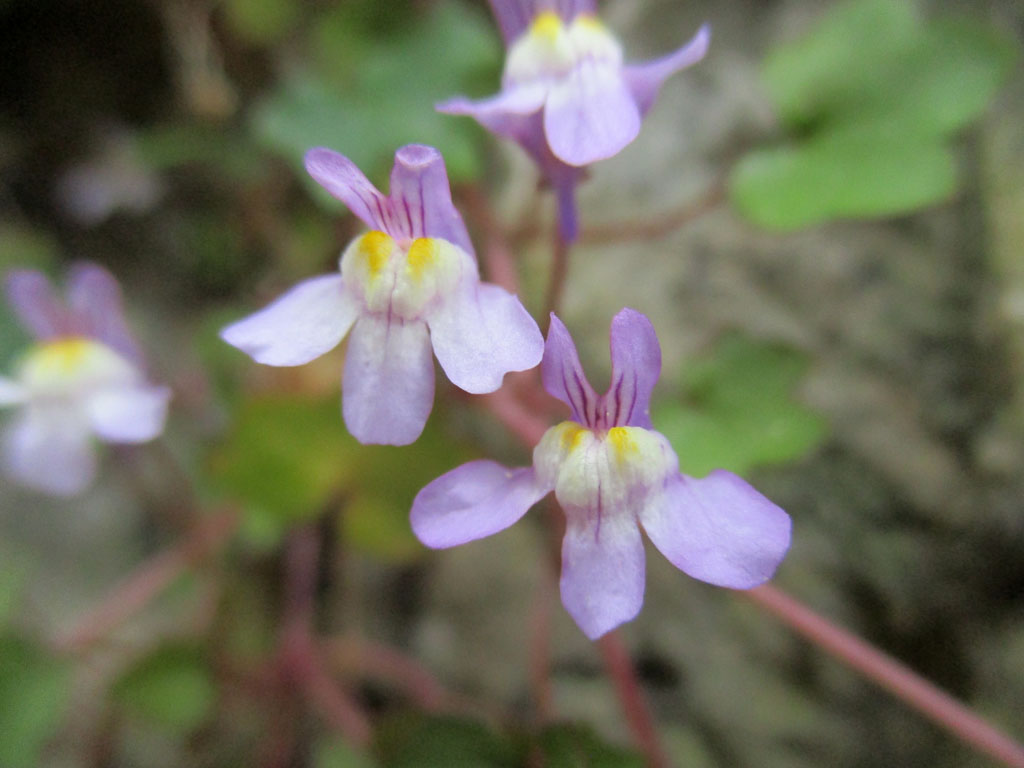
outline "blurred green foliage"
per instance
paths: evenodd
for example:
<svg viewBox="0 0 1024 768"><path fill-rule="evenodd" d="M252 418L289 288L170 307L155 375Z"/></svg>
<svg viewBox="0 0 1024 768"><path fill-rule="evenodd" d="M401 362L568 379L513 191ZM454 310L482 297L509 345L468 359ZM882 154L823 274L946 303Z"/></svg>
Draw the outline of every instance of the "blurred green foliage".
<svg viewBox="0 0 1024 768"><path fill-rule="evenodd" d="M31 768L42 764L41 753L63 715L70 691L71 669L70 664L52 657L38 644L12 635L0 635L0 764L6 768Z"/></svg>
<svg viewBox="0 0 1024 768"><path fill-rule="evenodd" d="M381 182L396 148L408 143L426 143L441 149L452 180L474 177L480 169L476 146L479 133L473 121L439 114L433 109L436 102L469 90L479 90L498 69L501 48L495 33L482 15L457 0L448 0L410 11L410 18L383 33L370 27L365 16L345 4L318 19L313 38L313 61L289 73L275 92L253 113L254 132L265 144L299 165L305 152L313 146L328 146L342 152L373 178ZM320 188L308 180L309 187L326 200Z"/></svg>
<svg viewBox="0 0 1024 768"><path fill-rule="evenodd" d="M414 495L432 479L462 462L465 451L438 427L443 420L435 411L423 434L411 447L362 446L344 429L338 396L317 399L293 395L272 395L246 401L232 420L231 433L210 462L215 487L245 504L245 530L252 541L273 546L292 525L323 515L326 507L341 513L341 532L350 546L386 560L404 560L421 550L408 525L408 512Z"/></svg>
<svg viewBox="0 0 1024 768"><path fill-rule="evenodd" d="M523 764L519 746L477 722L451 717L429 716L410 712L390 718L377 731L377 750L384 768L489 768L516 768Z"/></svg>
<svg viewBox="0 0 1024 768"><path fill-rule="evenodd" d="M905 213L945 200L956 188L956 165L948 144L951 136L981 116L1007 75L1016 53L1014 42L999 30L966 17L922 21L912 3L895 0L856 0L834 7L804 38L781 45L769 53L764 63L764 81L789 140L786 146L754 150L740 161L732 173L731 192L733 203L749 220L768 229L795 230L835 218L864 218Z"/></svg>
<svg viewBox="0 0 1024 768"><path fill-rule="evenodd" d="M590 729L584 726L565 724L557 724L546 729L538 736L538 745L546 768L643 768L645 762L639 755L610 745L604 742Z"/></svg>
<svg viewBox="0 0 1024 768"><path fill-rule="evenodd" d="M669 439L679 457L681 471L700 478L715 469L724 469L743 475L754 467L789 462L800 458L815 448L827 434L827 424L821 416L801 405L794 399L793 393L806 371L809 360L794 350L733 335L722 340L710 356L689 363L684 371L682 401L662 401L653 414L654 425Z"/></svg>
<svg viewBox="0 0 1024 768"><path fill-rule="evenodd" d="M189 732L201 725L212 712L217 694L213 679L201 649L191 645L165 645L148 654L129 668L114 685L111 691L113 698L134 716L140 717L155 725L177 732Z"/></svg>

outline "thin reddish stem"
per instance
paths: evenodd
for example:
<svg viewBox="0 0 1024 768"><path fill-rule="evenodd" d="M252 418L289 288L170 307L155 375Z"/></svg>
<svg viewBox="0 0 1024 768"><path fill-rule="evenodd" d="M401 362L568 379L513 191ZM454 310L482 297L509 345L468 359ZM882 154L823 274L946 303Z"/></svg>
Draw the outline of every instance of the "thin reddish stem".
<svg viewBox="0 0 1024 768"><path fill-rule="evenodd" d="M559 313L568 276L570 256L570 244L563 239L557 231L554 237L550 278L545 305L544 318L548 317L550 313Z"/></svg>
<svg viewBox="0 0 1024 768"><path fill-rule="evenodd" d="M713 210L725 200L726 185L724 179L714 183L702 197L676 210L667 212L649 220L637 222L621 222L590 226L582 230L579 238L582 243L608 244L644 240L653 240L662 238L692 221Z"/></svg>
<svg viewBox="0 0 1024 768"><path fill-rule="evenodd" d="M844 662L975 749L1012 768L1024 768L1024 747L988 723L958 701L902 664L855 635L835 625L795 599L771 585L764 585L742 593L813 643Z"/></svg>
<svg viewBox="0 0 1024 768"><path fill-rule="evenodd" d="M201 521L188 540L153 557L113 590L101 604L81 619L73 629L55 643L57 650L67 653L81 653L114 630L144 608L191 567L223 544L238 526L238 516L229 511Z"/></svg>
<svg viewBox="0 0 1024 768"><path fill-rule="evenodd" d="M652 714L635 675L635 670L627 650L618 631L611 631L597 641L597 645L616 690L623 712L636 741L646 758L649 768L668 768L671 764L660 743Z"/></svg>

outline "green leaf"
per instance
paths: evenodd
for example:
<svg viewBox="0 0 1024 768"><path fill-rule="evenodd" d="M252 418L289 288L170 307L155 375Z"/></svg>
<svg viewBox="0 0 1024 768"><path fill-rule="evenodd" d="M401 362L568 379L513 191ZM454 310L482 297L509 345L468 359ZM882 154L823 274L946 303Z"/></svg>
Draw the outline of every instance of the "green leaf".
<svg viewBox="0 0 1024 768"><path fill-rule="evenodd" d="M112 690L113 697L132 714L177 732L189 732L194 730L210 716L216 700L216 687L199 650L190 646L165 646L147 656L130 668L115 684Z"/></svg>
<svg viewBox="0 0 1024 768"><path fill-rule="evenodd" d="M832 8L804 38L777 47L766 57L763 74L771 98L782 121L792 135L788 146L753 151L738 163L731 174L731 200L745 217L765 228L784 231L807 227L832 219L888 216L908 213L945 200L956 188L955 164L947 144L949 137L981 116L1010 71L1017 50L1013 41L999 29L967 18L947 18L926 22L915 13L914 4L895 0L856 0Z"/></svg>
<svg viewBox="0 0 1024 768"><path fill-rule="evenodd" d="M798 40L778 46L766 56L763 67L763 77L770 96L784 122L796 126L819 120L835 111L848 111L865 97L884 85L899 53L918 44L921 25L912 2L888 0L853 0L833 7L808 34Z"/></svg>
<svg viewBox="0 0 1024 768"><path fill-rule="evenodd" d="M223 6L227 21L234 33L251 43L262 44L271 44L281 40L290 33L299 17L299 5L293 0L224 0Z"/></svg>
<svg viewBox="0 0 1024 768"><path fill-rule="evenodd" d="M356 751L343 741L335 737L322 738L315 746L312 762L312 768L374 768L377 764L374 760Z"/></svg>
<svg viewBox="0 0 1024 768"><path fill-rule="evenodd" d="M643 768L645 762L640 755L603 743L589 728L573 725L558 725L547 728L539 737L538 744L544 757L544 765L548 768Z"/></svg>
<svg viewBox="0 0 1024 768"><path fill-rule="evenodd" d="M472 88L479 73L496 69L500 46L487 24L475 11L451 0L433 5L425 17L390 36L369 42L359 37L348 16L328 17L320 34L320 68L296 70L254 114L252 126L259 139L300 166L303 154L312 146L329 146L346 155L372 178L384 179L395 150L404 144L416 142L434 145L443 152L450 177L455 181L477 175L480 161L474 148L479 132L472 121L441 115L434 110L434 103Z"/></svg>
<svg viewBox="0 0 1024 768"><path fill-rule="evenodd" d="M352 453L353 441L342 425L339 400L335 398L314 400L292 396L268 396L246 402L235 416L231 433L210 462L214 486L246 504L245 532L253 539L273 545L289 526L322 514L324 506L352 470L345 458Z"/></svg>
<svg viewBox="0 0 1024 768"><path fill-rule="evenodd" d="M14 636L0 636L0 764L8 768L29 768L43 764L41 753L47 742L53 735L63 715L70 690L70 669L68 665L51 657L38 647Z"/></svg>
<svg viewBox="0 0 1024 768"><path fill-rule="evenodd" d="M503 768L517 768L523 764L519 748L475 721L445 717L431 717L410 713L386 721L377 732L378 751L384 768Z"/></svg>
<svg viewBox="0 0 1024 768"><path fill-rule="evenodd" d="M912 135L894 136L892 127L878 124L857 127L827 135L795 147L757 150L744 157L733 170L730 182L730 195L736 208L754 223L771 230L792 231L832 219L877 217L905 213L946 200L956 189L956 167L950 150L937 141L922 140Z"/></svg>
<svg viewBox="0 0 1024 768"><path fill-rule="evenodd" d="M679 458L682 472L700 477L715 469L724 469L743 475L756 466L784 463L800 458L816 447L826 435L827 425L822 417L798 404L791 393L803 376L807 362L800 354L787 348L755 342L740 336L731 336L721 342L712 355L691 365L684 381L682 401L664 403L654 414L655 425L671 442Z"/></svg>
<svg viewBox="0 0 1024 768"><path fill-rule="evenodd" d="M342 533L348 545L385 560L403 561L423 551L409 528L408 517L414 495L427 483L464 460L464 449L444 432L444 416L435 412L420 438L411 446L360 445L344 428L338 396L314 399L291 395L275 395L247 401L235 416L232 432L210 462L214 487L246 503L245 531L253 542L273 546L290 526L322 514L331 497L338 497Z"/></svg>

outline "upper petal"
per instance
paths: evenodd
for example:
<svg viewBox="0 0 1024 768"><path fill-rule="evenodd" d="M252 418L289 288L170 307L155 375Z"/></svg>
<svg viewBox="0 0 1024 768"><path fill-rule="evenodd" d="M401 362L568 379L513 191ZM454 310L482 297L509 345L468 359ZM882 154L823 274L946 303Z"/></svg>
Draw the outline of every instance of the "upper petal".
<svg viewBox="0 0 1024 768"><path fill-rule="evenodd" d="M652 324L646 316L630 308L623 308L612 320L610 338L612 377L610 389L605 397L611 424L618 426L640 426L648 429L652 428L649 411L651 394L660 374L661 366L661 350Z"/></svg>
<svg viewBox="0 0 1024 768"><path fill-rule="evenodd" d="M485 99L473 100L462 97L457 97L436 105L438 111L448 114L471 115L486 126L488 117L498 115L527 115L539 111L544 105L549 89L548 84L537 82L505 86L499 93Z"/></svg>
<svg viewBox="0 0 1024 768"><path fill-rule="evenodd" d="M29 487L58 496L71 496L81 492L91 483L96 471L96 457L90 441L87 426L75 412L43 413L28 408L8 428L3 437L3 465L6 472L17 481Z"/></svg>
<svg viewBox="0 0 1024 768"><path fill-rule="evenodd" d="M307 172L334 197L344 202L349 209L370 228L384 231L395 236L408 236L403 232L396 232L392 220L389 201L348 158L327 148L319 147L308 150L304 159Z"/></svg>
<svg viewBox="0 0 1024 768"><path fill-rule="evenodd" d="M171 391L165 387L141 385L104 390L91 395L86 403L86 412L93 430L101 440L117 443L143 443L156 438L163 430Z"/></svg>
<svg viewBox="0 0 1024 768"><path fill-rule="evenodd" d="M396 219L403 219L410 238L428 237L444 239L457 245L467 253L474 254L473 247L461 215L452 203L449 183L444 162L441 153L433 147L414 144L401 147L396 153L390 181L390 200Z"/></svg>
<svg viewBox="0 0 1024 768"><path fill-rule="evenodd" d="M548 393L570 406L572 419L578 423L591 425L595 423L598 397L591 387L582 369L574 342L563 323L552 312L541 365L542 379L544 386Z"/></svg>
<svg viewBox="0 0 1024 768"><path fill-rule="evenodd" d="M437 478L419 492L413 502L410 519L413 532L425 545L434 548L450 547L492 535L514 524L539 500L551 489L539 486L532 468L509 469L492 461L480 460L467 463Z"/></svg>
<svg viewBox="0 0 1024 768"><path fill-rule="evenodd" d="M567 528L562 547L562 569L560 587L563 604L584 633L591 639L596 639L617 626L634 618L642 607L645 576L644 551L640 532L632 515L610 514L591 516L594 510L584 511L566 509Z"/></svg>
<svg viewBox="0 0 1024 768"><path fill-rule="evenodd" d="M421 321L404 321L392 316L364 315L355 325L348 344L343 377L343 415L349 431L362 443L406 445L415 441L422 432L433 404L434 376L427 325Z"/></svg>
<svg viewBox="0 0 1024 768"><path fill-rule="evenodd" d="M500 388L505 373L530 369L540 362L544 349L544 341L536 323L516 297L497 285L482 283L465 285L427 317L433 349L448 378L458 387L473 394L492 392Z"/></svg>
<svg viewBox="0 0 1024 768"><path fill-rule="evenodd" d="M76 332L99 340L137 364L141 364L142 357L137 344L129 330L124 318L121 291L116 279L102 267L92 263L80 262L71 267L68 285L68 302L70 313L70 321Z"/></svg>
<svg viewBox="0 0 1024 768"><path fill-rule="evenodd" d="M291 366L304 364L327 352L338 344L354 323L359 313L359 307L355 300L346 293L341 275L333 274L309 279L299 283L262 310L223 329L220 334L223 340L247 353L257 362L277 366Z"/></svg>
<svg viewBox="0 0 1024 768"><path fill-rule="evenodd" d="M722 470L716 470L703 480L677 475L666 483L663 493L653 496L640 514L641 523L655 545L674 565L695 578L720 586L741 589L754 587L770 579L790 546L791 521L786 513L737 476Z"/></svg>
<svg viewBox="0 0 1024 768"><path fill-rule="evenodd" d="M569 165L582 166L613 156L635 139L641 127L641 115L633 96L626 84L620 66L585 58L575 66L564 81L558 83L551 88L544 111L544 127L548 142L554 155Z"/></svg>
<svg viewBox="0 0 1024 768"><path fill-rule="evenodd" d="M35 270L13 270L7 274L5 285L8 302L22 327L36 338L47 339L66 334L69 330L67 312L56 296L50 283L46 276Z"/></svg>
<svg viewBox="0 0 1024 768"><path fill-rule="evenodd" d="M624 78L642 115L646 114L653 104L663 83L669 76L698 62L706 55L709 46L711 33L710 26L705 24L690 41L676 51L660 58L644 63L624 66Z"/></svg>

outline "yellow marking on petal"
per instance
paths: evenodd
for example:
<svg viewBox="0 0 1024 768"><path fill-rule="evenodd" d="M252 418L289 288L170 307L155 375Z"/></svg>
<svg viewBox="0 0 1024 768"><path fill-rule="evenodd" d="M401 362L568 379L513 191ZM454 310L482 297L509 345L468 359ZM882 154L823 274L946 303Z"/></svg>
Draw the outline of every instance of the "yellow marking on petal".
<svg viewBox="0 0 1024 768"><path fill-rule="evenodd" d="M552 11L544 11L535 17L531 25L530 32L531 35L545 40L550 43L553 43L564 28L562 20L558 14Z"/></svg>
<svg viewBox="0 0 1024 768"><path fill-rule="evenodd" d="M420 282L426 272L437 266L439 251L438 243L433 238L417 238L411 245L407 254L407 272L410 279L416 283Z"/></svg>
<svg viewBox="0 0 1024 768"><path fill-rule="evenodd" d="M374 230L366 233L359 240L359 253L365 261L370 277L377 277L388 263L395 241L386 233Z"/></svg>
<svg viewBox="0 0 1024 768"><path fill-rule="evenodd" d="M623 463L632 458L638 451L638 447L628 427L612 427L608 432L607 436L618 462Z"/></svg>
<svg viewBox="0 0 1024 768"><path fill-rule="evenodd" d="M585 435L588 430L574 422L564 422L558 426L562 430L561 437L561 447L564 452L570 453L579 448L584 439Z"/></svg>
<svg viewBox="0 0 1024 768"><path fill-rule="evenodd" d="M96 346L96 342L84 337L67 337L36 346L29 354L24 363L38 376L53 376L64 377L74 372L87 358Z"/></svg>

